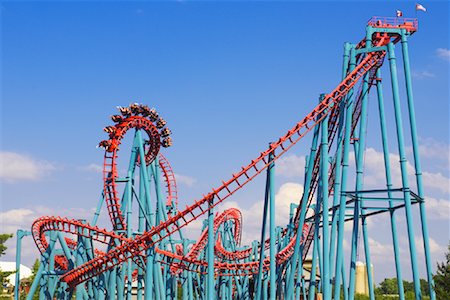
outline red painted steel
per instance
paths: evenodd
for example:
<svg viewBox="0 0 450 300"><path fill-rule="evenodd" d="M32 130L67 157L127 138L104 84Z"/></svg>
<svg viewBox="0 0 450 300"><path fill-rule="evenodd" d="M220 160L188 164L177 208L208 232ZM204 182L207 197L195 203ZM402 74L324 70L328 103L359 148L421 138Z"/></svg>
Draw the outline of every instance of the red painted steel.
<svg viewBox="0 0 450 300"><path fill-rule="evenodd" d="M159 224L131 241L118 234L72 220L52 217L42 217L33 224L33 236L40 251L44 252L48 246L44 232L51 230L78 234L106 244L111 240L118 241L118 245L105 254L98 254L95 258L63 275L61 279L73 287L131 258L145 259L146 250L168 236L179 230L210 210L209 201L214 200L213 208L235 193L267 168L270 163L269 154L273 155L274 160L278 159L326 117L330 115L331 139L334 139L336 125L339 118L338 106L346 97L348 93L366 73L372 81L376 70L381 64L384 57L384 51L368 52L365 57L359 56L357 65L333 91L325 96L315 109L266 150L226 181L222 181L222 185L212 191L177 214L170 215L168 220ZM117 176L117 152L124 134L131 128L143 129L148 133L150 145L145 159L147 164L155 159L161 145L169 145L171 141L162 144L160 130L166 123L160 120L156 123L146 118L152 118L151 112L145 116L131 115L140 109L138 107L121 108L122 116L113 116L117 124L104 129L110 134L110 139L100 143L106 148L103 174L105 199L110 217L115 230L122 230L126 228L120 207L116 184ZM234 276L240 273L256 273L260 262L241 263L237 261L249 256L249 249L233 252L226 251L222 246L220 238L216 243L216 254L228 258L232 258L236 263L215 262L215 266L218 274L227 275L231 269ZM206 262L197 259L198 253L206 246L207 234L203 233L200 239L185 256L181 255L182 249L178 248L175 253L157 248L158 253L166 256L167 260L180 269L202 266L207 266ZM178 198L176 191L176 181L170 166L165 158L161 156L160 163L167 186L168 197L167 204L172 205ZM222 213L215 221L215 229L231 217L236 227L234 231L236 241L240 240L240 212L235 210ZM277 263L284 263L292 254L295 238L295 234L286 246L277 255ZM376 33L374 46L382 46L391 41L392 35ZM308 245L311 240L312 226L305 225L302 230L303 239ZM267 258L263 263L265 270L270 266ZM393 26L385 21L385 28ZM314 167L314 179L318 174ZM394 37L394 42L398 41L398 37ZM360 116L356 116L354 124ZM361 47L366 43L360 43Z"/></svg>
<svg viewBox="0 0 450 300"><path fill-rule="evenodd" d="M328 114L331 107L340 103L348 92L364 74L377 64L382 57L381 53L371 52L361 62L330 94L326 95L323 101L309 114L276 142L271 144L268 150L261 153L259 157L252 161L237 174L233 174L232 178L225 182L221 186L187 208L128 243L124 243L109 251L106 255L98 257L69 272L62 276L61 280L65 281L72 287L97 275L135 256L143 255L147 249L171 234L190 223L209 210L209 199L214 198L215 206L223 201L240 189L264 170L269 164L268 156L272 152L276 160L294 145ZM239 265L239 270L246 270L257 269L258 262ZM227 270L235 264L229 264L217 263L219 271L223 267ZM181 261L184 257L178 257Z"/></svg>

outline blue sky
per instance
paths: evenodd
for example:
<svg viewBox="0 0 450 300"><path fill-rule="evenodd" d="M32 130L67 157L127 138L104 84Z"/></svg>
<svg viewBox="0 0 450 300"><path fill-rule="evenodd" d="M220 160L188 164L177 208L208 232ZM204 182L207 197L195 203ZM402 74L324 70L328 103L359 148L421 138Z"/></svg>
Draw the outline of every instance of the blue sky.
<svg viewBox="0 0 450 300"><path fill-rule="evenodd" d="M101 191L101 174L97 172L104 154L94 147L107 136L101 129L110 123L109 116L115 113L115 106L141 102L157 108L173 132L174 146L164 151L179 179L181 203L185 204L207 192L256 156L313 108L320 93L331 91L339 81L342 62L343 43L347 41L356 43L364 36L365 24L371 16L394 16L396 9L402 10L405 17L415 17L414 2L378 1L353 2L329 1L303 2L89 2L3 2L1 6L1 158L4 165L1 174L1 200L2 228L10 230L29 227L34 217L47 214L90 218ZM409 45L419 134L423 150L423 168L435 182L449 184L449 20L449 2L422 1L428 12L419 12L419 31L411 37ZM434 260L442 260L449 238L449 190L431 183L426 195L434 200L430 205L430 234L435 244ZM280 167L276 177L280 196L289 183L301 183L301 172L291 171L286 165L301 164L309 146L307 138ZM249 213L262 196L261 180L232 200ZM368 145L376 158L381 149L376 117L369 117ZM374 231L374 247L383 255L390 242ZM30 242L23 260L30 265L36 252ZM12 243L5 259L14 259ZM370 112L377 112L373 97ZM389 84L386 80L385 88L388 96ZM395 152L395 142L390 149Z"/></svg>

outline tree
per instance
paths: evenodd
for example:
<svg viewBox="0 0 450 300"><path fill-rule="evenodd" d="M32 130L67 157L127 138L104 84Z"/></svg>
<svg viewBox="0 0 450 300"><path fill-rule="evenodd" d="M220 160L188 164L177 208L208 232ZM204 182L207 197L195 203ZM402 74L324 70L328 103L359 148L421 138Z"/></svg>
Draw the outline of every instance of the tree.
<svg viewBox="0 0 450 300"><path fill-rule="evenodd" d="M380 283L379 287L376 288L375 293L378 295L398 295L398 291L397 278L386 278ZM415 299L414 290L414 286L413 282L403 280L403 287L405 295L405 299ZM423 298L425 299L429 297L428 282L424 279L420 279L420 286Z"/></svg>
<svg viewBox="0 0 450 300"><path fill-rule="evenodd" d="M7 240L13 236L12 234L0 234L0 256L4 255L7 248L4 244ZM6 282L6 278L10 275L14 273L15 273L15 271L9 272L4 272L0 270L0 281L2 288L9 282Z"/></svg>
<svg viewBox="0 0 450 300"><path fill-rule="evenodd" d="M435 284L436 297L440 300L450 299L450 243L448 246L448 251L445 256L446 256L446 261L441 263L437 263L437 269L436 273L433 277Z"/></svg>
<svg viewBox="0 0 450 300"><path fill-rule="evenodd" d="M12 234L0 234L0 256L4 255L7 248L4 244L7 240L13 236Z"/></svg>
<svg viewBox="0 0 450 300"><path fill-rule="evenodd" d="M389 295L398 294L397 278L385 278L380 284L378 288L376 289L376 293L379 294Z"/></svg>

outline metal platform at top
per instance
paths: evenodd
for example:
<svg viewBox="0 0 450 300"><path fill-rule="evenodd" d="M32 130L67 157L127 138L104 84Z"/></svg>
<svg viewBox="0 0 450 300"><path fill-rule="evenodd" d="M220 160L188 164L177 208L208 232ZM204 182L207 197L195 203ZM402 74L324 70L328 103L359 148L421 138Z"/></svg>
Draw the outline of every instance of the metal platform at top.
<svg viewBox="0 0 450 300"><path fill-rule="evenodd" d="M418 29L418 19L416 18L391 17L385 17L373 16L368 22L368 26L371 26L377 28L387 28L404 29L411 34L417 31Z"/></svg>

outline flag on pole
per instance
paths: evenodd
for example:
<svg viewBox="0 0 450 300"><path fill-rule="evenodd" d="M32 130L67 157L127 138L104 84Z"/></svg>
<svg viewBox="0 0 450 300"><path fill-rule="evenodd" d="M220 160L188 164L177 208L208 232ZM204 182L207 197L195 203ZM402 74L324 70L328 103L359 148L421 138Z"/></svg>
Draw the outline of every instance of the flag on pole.
<svg viewBox="0 0 450 300"><path fill-rule="evenodd" d="M396 17L402 17L403 15L402 11L398 10L396 12Z"/></svg>
<svg viewBox="0 0 450 300"><path fill-rule="evenodd" d="M426 8L422 5L417 3L416 6L416 11L420 11L419 10L421 11L426 12Z"/></svg>

